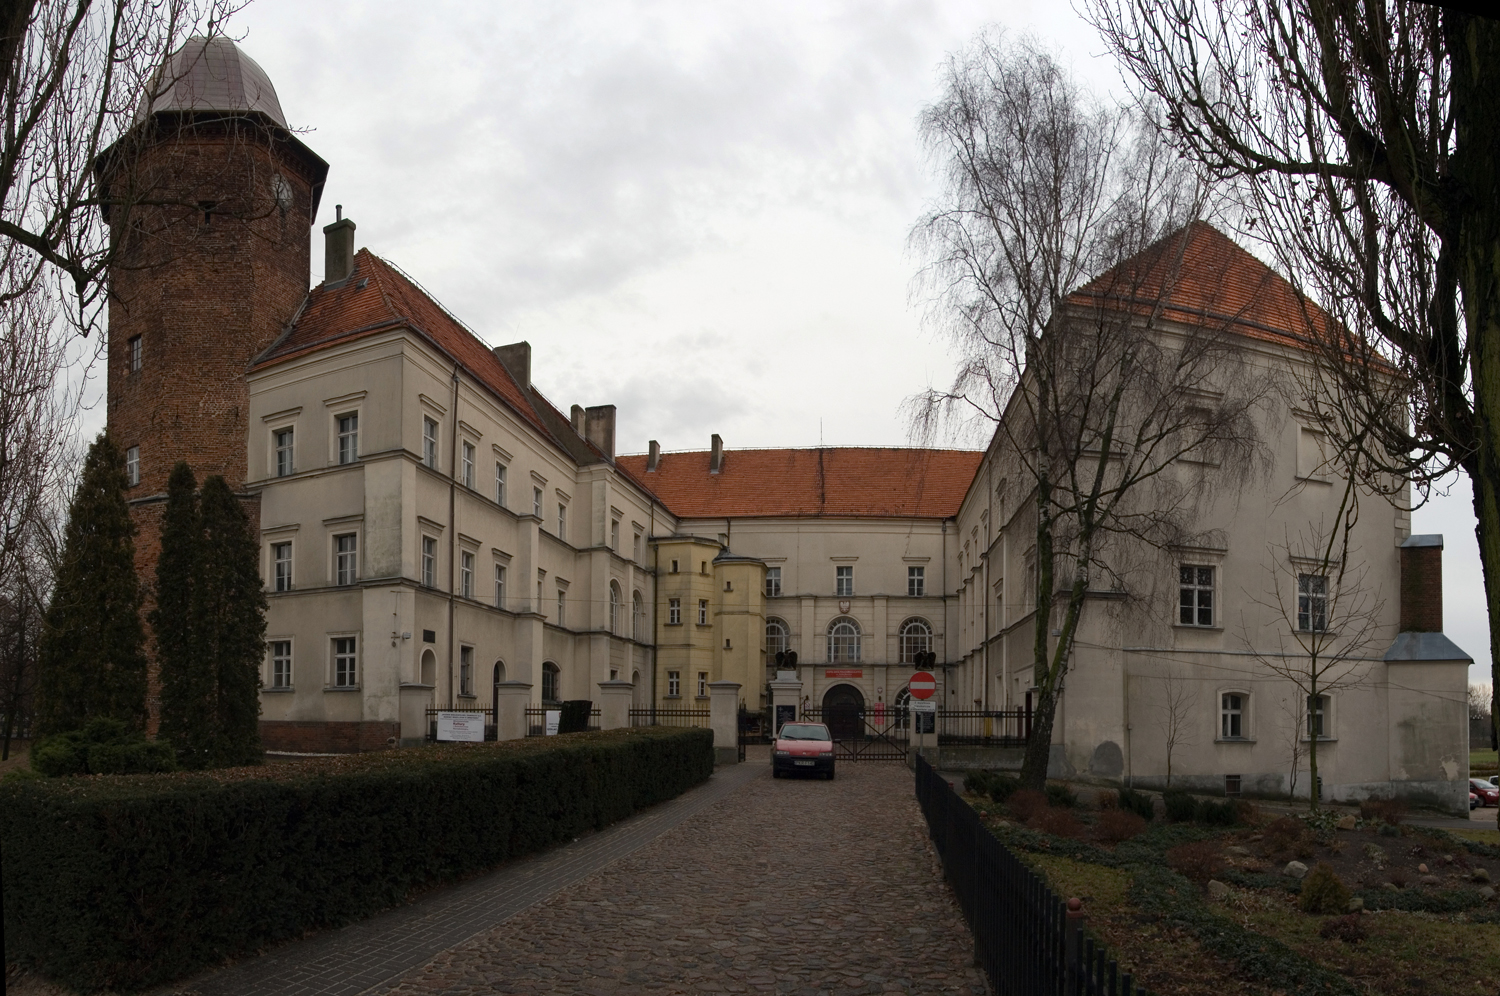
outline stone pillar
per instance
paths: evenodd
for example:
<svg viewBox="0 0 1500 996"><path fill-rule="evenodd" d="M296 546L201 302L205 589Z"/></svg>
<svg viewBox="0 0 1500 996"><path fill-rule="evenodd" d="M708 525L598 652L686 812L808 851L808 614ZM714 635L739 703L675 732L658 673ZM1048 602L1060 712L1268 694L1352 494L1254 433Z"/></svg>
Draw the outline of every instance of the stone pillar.
<svg viewBox="0 0 1500 996"><path fill-rule="evenodd" d="M600 730L608 730L621 728L630 726L629 711L632 705L634 686L632 682L625 680L607 680L598 683L600 708Z"/></svg>
<svg viewBox="0 0 1500 996"><path fill-rule="evenodd" d="M800 718L800 704L802 693L802 682L796 677L797 671L778 671L776 679L769 683L771 694L772 724L770 735L774 737L785 722L794 721Z"/></svg>
<svg viewBox="0 0 1500 996"><path fill-rule="evenodd" d="M531 701L532 684L528 682L506 681L495 686L496 696L495 710L496 714L497 740L521 739L527 735L527 721L525 712Z"/></svg>
<svg viewBox="0 0 1500 996"><path fill-rule="evenodd" d="M727 764L738 763L738 723L741 683L729 681L709 682L711 725L714 734L715 764Z"/></svg>

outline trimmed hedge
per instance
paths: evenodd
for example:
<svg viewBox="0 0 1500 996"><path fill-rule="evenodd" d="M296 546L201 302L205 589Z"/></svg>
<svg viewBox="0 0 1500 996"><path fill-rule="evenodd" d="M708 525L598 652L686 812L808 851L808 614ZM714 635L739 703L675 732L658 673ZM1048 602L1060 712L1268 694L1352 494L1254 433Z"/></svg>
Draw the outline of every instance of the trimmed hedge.
<svg viewBox="0 0 1500 996"><path fill-rule="evenodd" d="M484 744L446 745L202 774L78 777L0 784L0 845L4 852L5 951L10 959L73 987L137 989L168 981L264 945L357 919L405 899L414 888L445 882L594 830L669 798L708 778L713 768L712 733L708 730L645 728Z"/></svg>

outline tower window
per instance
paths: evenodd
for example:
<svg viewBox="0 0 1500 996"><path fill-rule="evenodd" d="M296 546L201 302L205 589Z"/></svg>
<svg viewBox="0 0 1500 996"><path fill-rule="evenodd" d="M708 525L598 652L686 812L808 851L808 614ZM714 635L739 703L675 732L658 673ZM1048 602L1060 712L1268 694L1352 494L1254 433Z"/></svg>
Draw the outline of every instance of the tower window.
<svg viewBox="0 0 1500 996"><path fill-rule="evenodd" d="M142 337L138 335L128 339L128 372L138 372L142 367Z"/></svg>
<svg viewBox="0 0 1500 996"><path fill-rule="evenodd" d="M140 482L140 458L138 446L132 446L126 452L126 470L127 482L129 486L137 486Z"/></svg>

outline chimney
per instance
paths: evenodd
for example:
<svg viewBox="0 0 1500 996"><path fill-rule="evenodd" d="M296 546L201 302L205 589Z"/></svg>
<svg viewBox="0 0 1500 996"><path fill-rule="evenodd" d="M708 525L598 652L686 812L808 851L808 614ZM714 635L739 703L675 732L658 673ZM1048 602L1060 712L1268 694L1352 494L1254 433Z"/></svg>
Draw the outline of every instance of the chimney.
<svg viewBox="0 0 1500 996"><path fill-rule="evenodd" d="M1442 571L1443 536L1439 534L1414 535L1408 537L1400 546L1400 631L1405 632L1443 632Z"/></svg>
<svg viewBox="0 0 1500 996"><path fill-rule="evenodd" d="M719 474L723 465L723 447L722 440L719 434L715 433L711 436L710 474Z"/></svg>
<svg viewBox="0 0 1500 996"><path fill-rule="evenodd" d="M612 462L615 455L616 406L612 405L591 406L585 410L585 438L602 452Z"/></svg>
<svg viewBox="0 0 1500 996"><path fill-rule="evenodd" d="M492 352L522 389L527 391L531 386L530 374L531 358L531 348L528 342L523 341L493 348Z"/></svg>
<svg viewBox="0 0 1500 996"><path fill-rule="evenodd" d="M646 468L646 472L654 472L658 470L660 459L661 450L660 443L655 440L650 440L648 446L648 456Z"/></svg>
<svg viewBox="0 0 1500 996"><path fill-rule="evenodd" d="M354 234L357 227L352 220L342 218L342 205L336 205L336 221L324 227L325 241L325 284L332 284L346 279L352 274L354 255Z"/></svg>
<svg viewBox="0 0 1500 996"><path fill-rule="evenodd" d="M570 408L570 421L573 431L580 436L584 436L584 430L585 412L582 406L575 404Z"/></svg>

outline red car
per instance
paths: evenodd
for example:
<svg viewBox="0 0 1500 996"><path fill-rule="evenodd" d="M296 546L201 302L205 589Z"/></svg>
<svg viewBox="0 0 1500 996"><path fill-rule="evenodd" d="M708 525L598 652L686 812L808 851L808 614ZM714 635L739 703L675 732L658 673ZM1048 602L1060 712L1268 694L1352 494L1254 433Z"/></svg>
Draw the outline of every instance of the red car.
<svg viewBox="0 0 1500 996"><path fill-rule="evenodd" d="M773 745L772 754L772 775L777 779L786 774L820 774L831 781L835 777L834 756L834 744L828 726L820 723L792 722L783 725Z"/></svg>
<svg viewBox="0 0 1500 996"><path fill-rule="evenodd" d="M1469 781L1470 791L1478 797L1481 806L1500 806L1500 787L1478 778L1471 777Z"/></svg>

